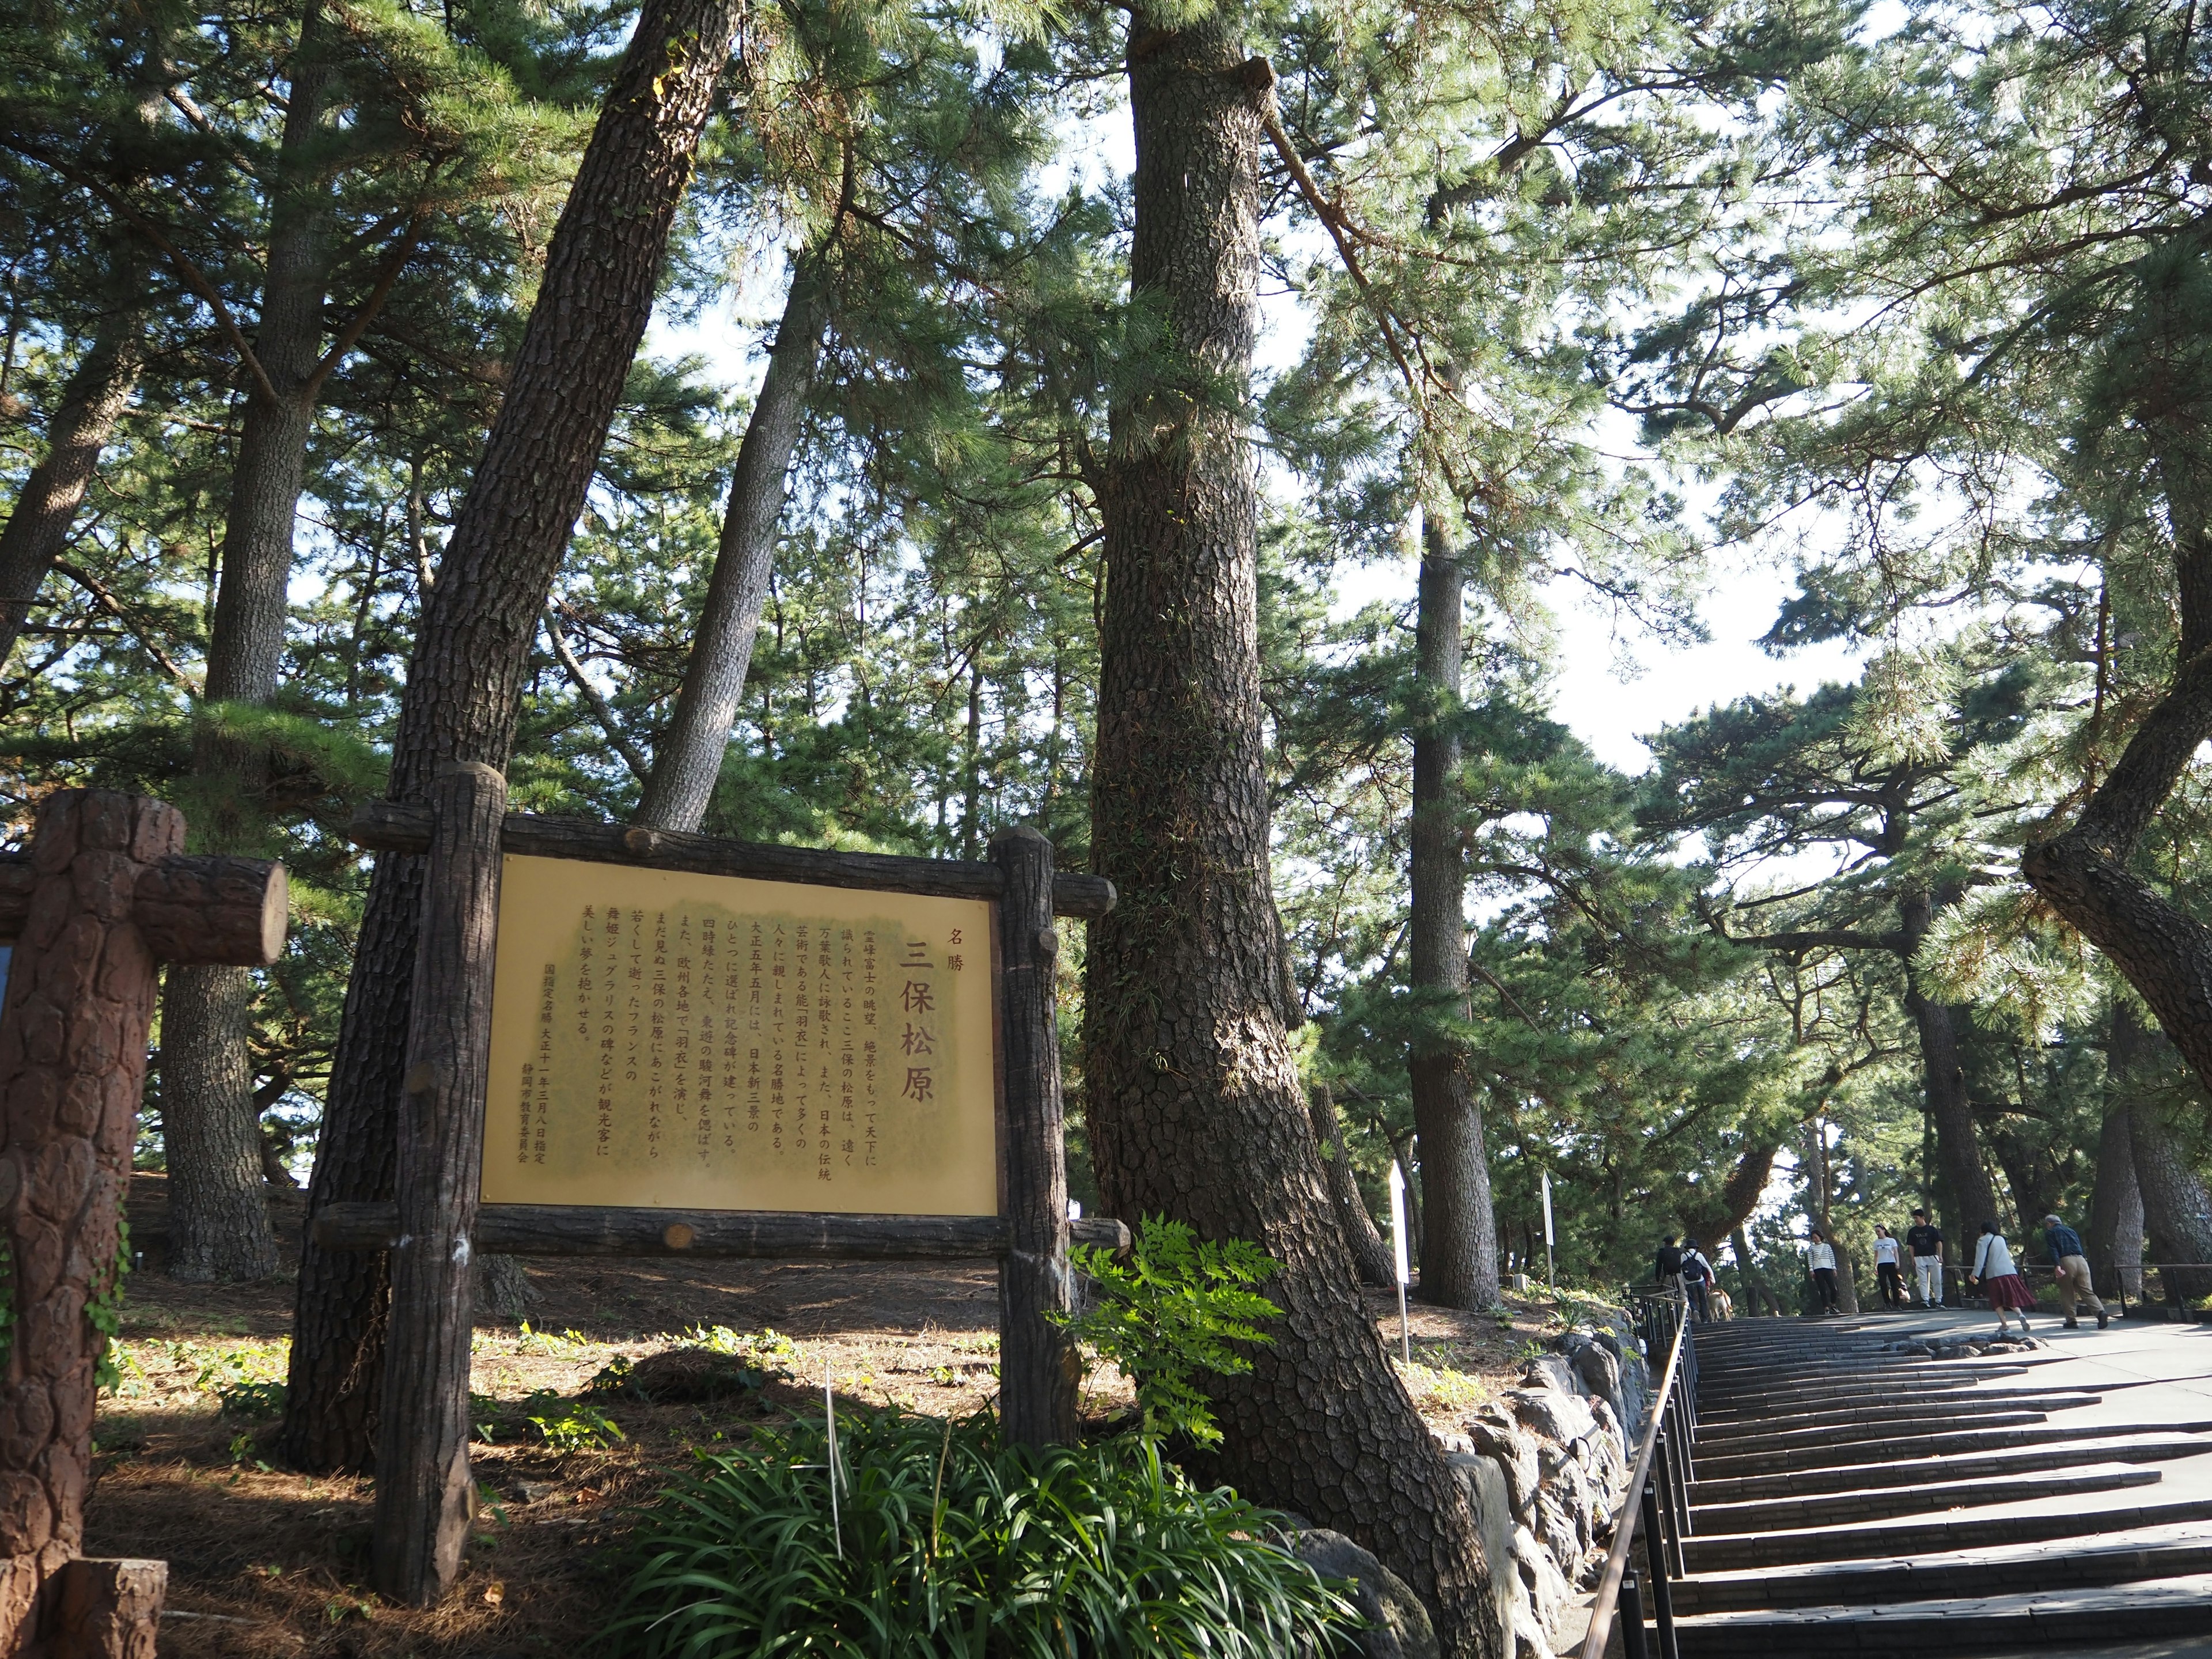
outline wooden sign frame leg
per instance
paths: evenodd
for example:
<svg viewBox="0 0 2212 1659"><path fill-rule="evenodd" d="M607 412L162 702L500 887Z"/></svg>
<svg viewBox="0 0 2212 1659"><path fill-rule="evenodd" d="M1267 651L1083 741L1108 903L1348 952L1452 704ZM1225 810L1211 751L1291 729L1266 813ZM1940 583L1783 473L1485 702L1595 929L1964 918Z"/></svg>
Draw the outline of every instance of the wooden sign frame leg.
<svg viewBox="0 0 2212 1659"><path fill-rule="evenodd" d="M391 1249L392 1297L380 1416L373 1550L377 1589L390 1600L421 1607L437 1601L459 1575L473 1502L469 1462L468 1388L473 1325L471 1241L479 1200L506 787L502 775L483 764L457 763L443 769L431 788L434 825L409 1025L408 1057L401 1107L398 1187L399 1235Z"/></svg>
<svg viewBox="0 0 2212 1659"><path fill-rule="evenodd" d="M1004 1095L1004 1188L1009 1246L1000 1261L1000 1429L1004 1442L1035 1446L1073 1443L1078 1435L1079 1364L1073 1342L1046 1316L1072 1308L1062 1092L1053 981L1059 945L1054 925L1054 853L1050 842L1033 829L1018 825L994 836L988 856L1006 875L998 911Z"/></svg>

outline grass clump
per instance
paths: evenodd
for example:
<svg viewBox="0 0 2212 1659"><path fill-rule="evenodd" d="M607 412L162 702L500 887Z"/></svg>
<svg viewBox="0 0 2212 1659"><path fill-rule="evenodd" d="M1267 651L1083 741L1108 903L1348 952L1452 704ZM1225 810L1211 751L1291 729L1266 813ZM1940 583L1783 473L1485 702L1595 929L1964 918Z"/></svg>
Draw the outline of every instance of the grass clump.
<svg viewBox="0 0 2212 1659"><path fill-rule="evenodd" d="M1282 1521L1225 1491L1199 1488L1140 1436L1086 1447L1002 1448L988 1414L956 1424L896 1413L839 1412L834 1471L825 1421L803 1419L735 1450L700 1453L697 1468L641 1516L611 1646L624 1659L715 1659L806 1654L850 1659L1133 1659L1203 1654L1227 1659L1349 1651L1352 1607L1282 1543Z"/></svg>

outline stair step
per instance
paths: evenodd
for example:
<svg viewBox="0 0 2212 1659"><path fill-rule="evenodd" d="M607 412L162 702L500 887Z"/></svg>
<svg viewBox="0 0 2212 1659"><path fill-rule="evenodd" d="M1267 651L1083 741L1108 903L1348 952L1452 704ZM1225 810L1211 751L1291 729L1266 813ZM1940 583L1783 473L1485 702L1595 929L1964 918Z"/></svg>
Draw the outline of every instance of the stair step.
<svg viewBox="0 0 2212 1659"><path fill-rule="evenodd" d="M1783 1575L1762 1569L1693 1576L1672 1587L1678 1613L1850 1605L1871 1606L2075 1588L2095 1588L2148 1579L2212 1574L2212 1529L2199 1526L2157 1537L2075 1540L2059 1545L2038 1540L1955 1552L1808 1565Z"/></svg>
<svg viewBox="0 0 2212 1659"><path fill-rule="evenodd" d="M1978 1389L1966 1388L1914 1391L1910 1397L1912 1412L1970 1414L1990 1407L2051 1409L2060 1404L2098 1404L2106 1395L2084 1389L2051 1389L2032 1388ZM1865 1405L1829 1405L1816 1412L1784 1413L1764 1407L1749 1411L1702 1409L1697 1416L1698 1434L1771 1431L1778 1417L1791 1424L1810 1426L1826 1422L1864 1421L1869 1413Z"/></svg>
<svg viewBox="0 0 2212 1659"><path fill-rule="evenodd" d="M1990 1420L1993 1415L1983 1395L1960 1401L1916 1401L1875 1414L1864 1407L1812 1414L1783 1413L1774 1418L1715 1422L1699 1418L1695 1444L1700 1452L1757 1449L1747 1443L1775 1436L1820 1433L1850 1438L1874 1437L1899 1425ZM2028 1396L2034 1405L2000 1403L1999 1410L2045 1414L2102 1403L2102 1395L2085 1394Z"/></svg>
<svg viewBox="0 0 2212 1659"><path fill-rule="evenodd" d="M1925 1449L1911 1449L1885 1462L1836 1462L1820 1468L1781 1468L1750 1475L1708 1475L1700 1466L1689 1495L1693 1510L1713 1504L1735 1504L1756 1498L1808 1498L1814 1493L1844 1493L1918 1485L1938 1469L1953 1480L1984 1480L1990 1475L2016 1475L2035 1468L2067 1468L2087 1462L2161 1462L2167 1458L2191 1458L2212 1449L2209 1441L2154 1437L2141 1429L2112 1429L2111 1439L2064 1430L2051 1434L2039 1429L2003 1429L2007 1436L2043 1436L2037 1443L1948 1453L1938 1465Z"/></svg>
<svg viewBox="0 0 2212 1659"><path fill-rule="evenodd" d="M1923 1484L1900 1483L1880 1488L1826 1493L1778 1493L1720 1504L1700 1504L1692 1510L1693 1536L1705 1539L1832 1526L1855 1526L1901 1516L2159 1484L2160 1471L2107 1462L2081 1468L2066 1468L2061 1456L2038 1453L2028 1465L2002 1467L1971 1478L1927 1479L1947 1472L1920 1465Z"/></svg>
<svg viewBox="0 0 2212 1659"><path fill-rule="evenodd" d="M1996 1430L2045 1424L2048 1418L2044 1411L2014 1410L1952 1412L1923 1418L1917 1413L1862 1414L1857 1419L1832 1424L1797 1424L1794 1419L1784 1419L1785 1425L1749 1433L1728 1425L1717 1433L1700 1426L1693 1448L1697 1467L1703 1468L1708 1460L1778 1452L1794 1452L1826 1447L1962 1433L1962 1422L1978 1429Z"/></svg>
<svg viewBox="0 0 2212 1659"><path fill-rule="evenodd" d="M1910 1459L1968 1457L2003 1450L2057 1445L2077 1445L2086 1440L2142 1434L2203 1434L2212 1431L2212 1422L2155 1425L2077 1427L2059 1425L1949 1431L1887 1440L1804 1447L1796 1450L1695 1457L1692 1466L1698 1486L1787 1474L1846 1475L1859 1466L1886 1466ZM2160 1455L2182 1456L2212 1450L2212 1442Z"/></svg>
<svg viewBox="0 0 2212 1659"><path fill-rule="evenodd" d="M2194 1575L2105 1587L1968 1597L1874 1607L1839 1607L1708 1614L1681 1619L1675 1626L1684 1659L1718 1659L1721 1656L1850 1653L1862 1659L1914 1659L1929 1653L1959 1653L2008 1644L2045 1645L2064 1650L2134 1639L2202 1635L2212 1628L2212 1575Z"/></svg>
<svg viewBox="0 0 2212 1659"><path fill-rule="evenodd" d="M2130 1505L2124 1508L2010 1516L1920 1517L1865 1525L1686 1538L1682 1544L1686 1564L1692 1572L1720 1572L1885 1557L1912 1552L1941 1553L2012 1543L2057 1540L2212 1520L2212 1498ZM2126 1468L2124 1473L2138 1484L2154 1484L2155 1474Z"/></svg>

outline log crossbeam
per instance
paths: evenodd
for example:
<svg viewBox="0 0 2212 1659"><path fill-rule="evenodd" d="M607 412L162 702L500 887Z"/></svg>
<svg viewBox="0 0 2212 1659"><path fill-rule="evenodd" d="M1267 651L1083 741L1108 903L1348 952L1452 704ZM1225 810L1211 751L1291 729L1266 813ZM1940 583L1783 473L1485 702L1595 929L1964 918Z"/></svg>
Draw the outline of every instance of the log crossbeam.
<svg viewBox="0 0 2212 1659"><path fill-rule="evenodd" d="M714 875L951 897L999 899L1006 893L1006 873L992 862L937 860L788 847L522 813L508 813L502 821L501 851L510 854L566 859ZM427 805L378 801L359 807L347 832L354 843L371 850L422 854L430 847L432 814ZM1109 913L1116 899L1112 883L1102 877L1056 872L1052 879L1053 909L1057 915L1091 921Z"/></svg>
<svg viewBox="0 0 2212 1659"><path fill-rule="evenodd" d="M890 1260L975 1260L1001 1257L1010 1249L1010 1226L999 1217L944 1217L517 1205L480 1206L472 1235L473 1253L522 1255L695 1256L733 1259ZM329 1202L316 1213L312 1227L318 1245L333 1250L390 1249L401 1235L398 1206L387 1202ZM1118 1218L1084 1217L1069 1224L1073 1243L1121 1251L1131 1247L1131 1230Z"/></svg>

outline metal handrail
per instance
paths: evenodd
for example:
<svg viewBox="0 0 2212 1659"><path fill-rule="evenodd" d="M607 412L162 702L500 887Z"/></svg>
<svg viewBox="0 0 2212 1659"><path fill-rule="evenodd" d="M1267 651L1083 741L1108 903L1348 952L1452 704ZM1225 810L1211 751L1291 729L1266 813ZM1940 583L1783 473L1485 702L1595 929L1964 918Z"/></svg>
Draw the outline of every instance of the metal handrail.
<svg viewBox="0 0 2212 1659"><path fill-rule="evenodd" d="M1688 1529L1687 1490L1692 1478L1690 1449L1695 1439L1695 1357L1686 1295L1648 1300L1646 1353L1654 1346L1650 1315L1663 1306L1671 1316L1672 1334L1650 1418L1639 1443L1593 1601L1580 1659L1605 1659L1618 1612L1623 1613L1622 1628L1626 1659L1646 1659L1643 1611L1643 1587L1628 1565L1640 1516L1644 1522L1662 1659L1678 1659L1668 1577L1683 1574L1680 1539Z"/></svg>

